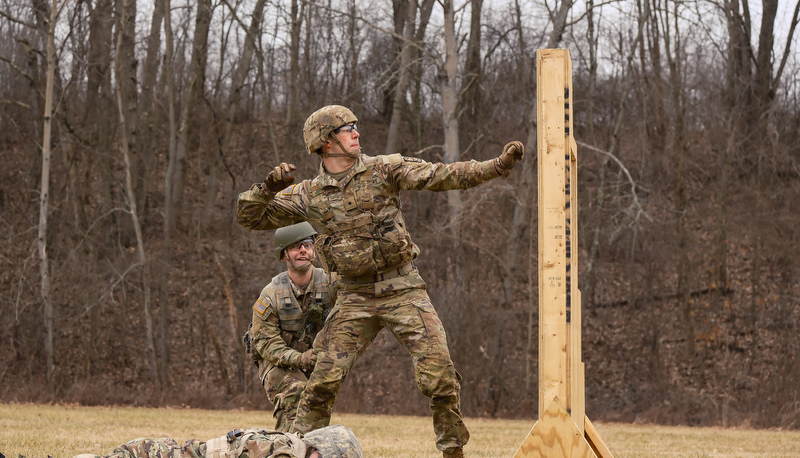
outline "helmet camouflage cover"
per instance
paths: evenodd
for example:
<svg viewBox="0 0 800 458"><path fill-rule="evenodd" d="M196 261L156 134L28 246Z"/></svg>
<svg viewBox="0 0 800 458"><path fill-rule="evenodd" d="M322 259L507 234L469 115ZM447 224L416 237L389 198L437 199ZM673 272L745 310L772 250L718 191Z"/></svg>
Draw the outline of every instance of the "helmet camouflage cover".
<svg viewBox="0 0 800 458"><path fill-rule="evenodd" d="M325 144L332 131L346 124L358 122L356 116L348 108L338 105L328 105L312 113L305 122L303 132L305 145L309 154L313 154Z"/></svg>
<svg viewBox="0 0 800 458"><path fill-rule="evenodd" d="M283 252L286 248L297 242L301 241L307 238L312 238L317 235L316 230L306 221L289 226L278 228L275 232L274 237L275 249L278 260L280 260Z"/></svg>
<svg viewBox="0 0 800 458"><path fill-rule="evenodd" d="M327 427L321 428L304 434L303 438L304 442L318 450L323 457L363 458L363 452L360 443L354 433L348 427L341 425L332 425Z"/></svg>

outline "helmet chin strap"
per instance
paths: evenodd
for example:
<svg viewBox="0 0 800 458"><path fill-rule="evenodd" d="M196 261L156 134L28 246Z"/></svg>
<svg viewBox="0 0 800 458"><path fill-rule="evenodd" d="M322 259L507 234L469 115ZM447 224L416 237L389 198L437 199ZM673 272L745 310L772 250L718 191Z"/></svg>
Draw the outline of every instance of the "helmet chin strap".
<svg viewBox="0 0 800 458"><path fill-rule="evenodd" d="M343 153L322 153L323 158L328 157L346 157L350 158L355 159L359 157L361 153L361 147L359 147L357 151L353 152L348 152L336 135L332 133L331 136L333 140L340 148Z"/></svg>
<svg viewBox="0 0 800 458"><path fill-rule="evenodd" d="M310 260L299 266L292 265L292 263L288 263L288 269L295 272L300 273L305 273L309 271L313 264L313 260Z"/></svg>

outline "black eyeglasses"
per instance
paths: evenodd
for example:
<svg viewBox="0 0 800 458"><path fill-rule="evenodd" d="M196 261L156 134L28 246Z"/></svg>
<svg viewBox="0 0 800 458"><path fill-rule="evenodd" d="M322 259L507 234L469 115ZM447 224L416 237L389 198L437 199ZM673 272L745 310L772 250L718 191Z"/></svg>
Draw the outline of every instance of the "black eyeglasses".
<svg viewBox="0 0 800 458"><path fill-rule="evenodd" d="M303 241L297 242L291 245L286 249L289 250L293 250L291 251L299 250L304 247L307 250L314 247L314 243L313 239L304 239Z"/></svg>
<svg viewBox="0 0 800 458"><path fill-rule="evenodd" d="M332 131L336 134L342 133L340 132L347 133L352 133L353 131L358 132L357 128L356 123L349 123L351 124L346 124Z"/></svg>

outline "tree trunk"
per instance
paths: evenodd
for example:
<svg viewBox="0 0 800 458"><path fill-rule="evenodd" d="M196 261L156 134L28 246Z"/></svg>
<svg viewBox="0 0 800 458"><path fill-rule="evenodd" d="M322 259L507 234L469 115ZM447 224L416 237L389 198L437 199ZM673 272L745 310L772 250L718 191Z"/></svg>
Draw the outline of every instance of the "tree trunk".
<svg viewBox="0 0 800 458"><path fill-rule="evenodd" d="M111 155L104 153L110 150L115 129L114 102L111 86L111 49L113 45L112 30L112 22L113 9L112 0L99 0L95 6L89 25L90 32L87 69L87 95L85 117L88 132L88 142L91 148L102 153L96 155L100 170L97 173L100 186L100 194L99 199L101 203L100 213L104 213L113 207L112 160Z"/></svg>
<svg viewBox="0 0 800 458"><path fill-rule="evenodd" d="M417 5L416 0L407 0L403 3L406 9L400 13L406 15L402 21L403 31L403 39L401 44L397 83L394 89L392 111L385 149L385 154L391 154L399 151L398 146L398 137L403 115L403 110L406 104L406 96L408 87L412 53L412 47L416 17ZM399 22L396 18L395 23Z"/></svg>
<svg viewBox="0 0 800 458"><path fill-rule="evenodd" d="M51 282L49 260L47 249L48 217L49 212L50 186L51 136L52 123L53 91L55 68L55 51L54 36L58 10L57 5L57 0L51 0L49 27L47 34L47 71L43 128L42 161L39 222L37 239L40 261L41 293L44 306L45 350L47 384L51 389L53 384L54 359L53 354L54 327L53 306L51 298Z"/></svg>
<svg viewBox="0 0 800 458"><path fill-rule="evenodd" d="M300 35L302 27L303 17L303 11L300 10L299 4L299 0L291 0L291 16L290 45L289 82L286 121L286 126L284 144L285 147L294 144L297 130L296 128L299 124L299 94L300 84L298 84L298 80L300 72Z"/></svg>
<svg viewBox="0 0 800 458"><path fill-rule="evenodd" d="M178 160L176 156L177 129L175 111L175 87L173 69L174 47L171 14L171 0L162 0L164 11L164 26L166 49L164 76L167 82L168 136L168 152L167 169L164 176L164 210L162 259L161 266L159 312L159 376L163 386L167 387L169 383L168 370L170 360L169 347L169 336L167 332L170 320L168 291L169 283L169 256L171 241L171 234L174 229L175 222L173 197L175 184L174 182Z"/></svg>
<svg viewBox="0 0 800 458"><path fill-rule="evenodd" d="M159 129L153 106L155 94L155 88L160 60L161 38L161 30L164 13L163 0L155 0L151 23L150 33L146 41L147 45L142 76L141 94L139 106L139 117L141 121L140 137L141 165L134 177L135 192L137 196L137 201L140 212L145 213L146 197L149 187L150 173L153 167L158 143Z"/></svg>
<svg viewBox="0 0 800 458"><path fill-rule="evenodd" d="M120 142L123 155L124 165L126 190L133 227L136 239L139 262L142 268L142 280L144 296L144 310L146 330L145 353L150 375L154 385L157 398L161 396L161 386L158 375L158 363L155 352L155 344L153 324L151 309L151 296L148 261L145 249L134 192L127 134L128 130L125 116L126 106L122 92L122 85L118 84L116 92L121 137ZM123 11L120 23L123 28L118 34L116 44L116 55L120 55L125 32L125 26L129 9L128 3L136 0L122 0L124 4L122 10ZM116 74L118 83L125 73L123 69L124 61L117 60L116 65Z"/></svg>
<svg viewBox="0 0 800 458"><path fill-rule="evenodd" d="M198 100L204 92L204 88L208 54L208 38L213 7L210 0L199 0L197 4L198 8L196 16L190 67L188 78L188 90L181 115L178 133L175 158L175 171L173 175L172 192L170 198L174 209L181 204L184 185L184 170L186 170L187 156L191 136L194 132L193 122ZM177 215L173 215L173 223L177 219Z"/></svg>
<svg viewBox="0 0 800 458"><path fill-rule="evenodd" d="M116 12L118 17L117 28L117 35L119 46L114 56L119 74L116 83L122 93L126 118L128 149L134 160L131 164L133 176L136 177L140 176L140 170L146 166L141 161L138 146L139 134L137 72L138 61L135 50L136 40L136 19L137 8L136 1L124 0L116 0Z"/></svg>
<svg viewBox="0 0 800 458"><path fill-rule="evenodd" d="M460 159L458 108L459 102L457 82L458 72L458 60L455 24L455 13L453 0L444 0L443 4L444 12L445 55L439 71L439 77L441 85L444 139L444 163L458 162ZM448 215L449 235L451 239L451 249L448 253L454 257L448 265L452 269L448 285L451 289L450 294L458 304L458 296L462 290L461 258L460 229L460 223L462 211L461 192L451 192L447 194L448 200Z"/></svg>
<svg viewBox="0 0 800 458"><path fill-rule="evenodd" d="M470 35L468 41L464 72L460 91L462 95L461 104L462 108L461 113L460 123L473 137L481 134L481 123L485 120L482 112L483 102L482 104L483 93L481 87L481 76L483 72L481 58L481 29L482 23L481 19L483 0L473 0L470 2L471 8Z"/></svg>
<svg viewBox="0 0 800 458"><path fill-rule="evenodd" d="M411 121L414 145L415 150L420 151L423 147L423 120L422 103L424 95L423 92L423 72L424 66L422 62L422 51L419 46L412 47L412 62L411 75L413 79L412 106L409 115ZM420 6L419 23L414 38L416 44L423 43L428 24L431 16L435 0L424 0Z"/></svg>

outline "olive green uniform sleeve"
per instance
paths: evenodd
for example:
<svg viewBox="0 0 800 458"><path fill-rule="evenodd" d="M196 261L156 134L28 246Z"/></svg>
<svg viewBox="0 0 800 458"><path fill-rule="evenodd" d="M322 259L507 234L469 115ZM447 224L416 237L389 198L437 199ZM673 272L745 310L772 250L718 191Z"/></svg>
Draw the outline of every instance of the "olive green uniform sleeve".
<svg viewBox="0 0 800 458"><path fill-rule="evenodd" d="M468 189L500 176L495 165L496 160L480 161L472 160L447 164L429 162L416 158L405 157L398 155L390 155L377 162L383 164L382 168L387 174L387 179L399 190L428 190L438 192L459 189Z"/></svg>
<svg viewBox="0 0 800 458"><path fill-rule="evenodd" d="M263 292L253 308L253 325L252 329L254 350L266 361L272 365L294 369L299 369L301 353L289 347L281 335L280 322L277 312L268 295Z"/></svg>

